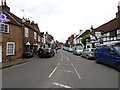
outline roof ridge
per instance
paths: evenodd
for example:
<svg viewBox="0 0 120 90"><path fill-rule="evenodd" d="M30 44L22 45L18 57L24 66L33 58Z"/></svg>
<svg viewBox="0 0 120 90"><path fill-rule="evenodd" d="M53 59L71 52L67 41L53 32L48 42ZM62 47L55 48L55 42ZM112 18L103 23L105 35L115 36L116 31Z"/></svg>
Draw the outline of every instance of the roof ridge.
<svg viewBox="0 0 120 90"><path fill-rule="evenodd" d="M7 12L3 12L5 13L11 17L15 22L16 20L16 24L17 22L20 26L22 24L18 22L20 21L18 21L8 13Z"/></svg>

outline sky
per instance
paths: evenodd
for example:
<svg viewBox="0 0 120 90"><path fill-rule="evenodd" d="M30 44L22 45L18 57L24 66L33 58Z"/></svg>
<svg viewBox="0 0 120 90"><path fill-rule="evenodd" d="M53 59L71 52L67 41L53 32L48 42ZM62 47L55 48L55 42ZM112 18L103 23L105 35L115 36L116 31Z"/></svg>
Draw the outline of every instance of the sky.
<svg viewBox="0 0 120 90"><path fill-rule="evenodd" d="M79 34L79 30L81 30L85 31L86 29L90 29L91 25L93 25L93 28L96 28L101 25L111 20L116 17L118 3L120 0L7 0L7 5L11 8L11 12L20 17L20 18L24 17L26 18L30 18L31 21L34 20L36 24L37 22L39 26L41 32L46 32L46 31L54 37L54 39L60 41L65 42L71 34ZM24 14L23 12L22 10L24 10Z"/></svg>

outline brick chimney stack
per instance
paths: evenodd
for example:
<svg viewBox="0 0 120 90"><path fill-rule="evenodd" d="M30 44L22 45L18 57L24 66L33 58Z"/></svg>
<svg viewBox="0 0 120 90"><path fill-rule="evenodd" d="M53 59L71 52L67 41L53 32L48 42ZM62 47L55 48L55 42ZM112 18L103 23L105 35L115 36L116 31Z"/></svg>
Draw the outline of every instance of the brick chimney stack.
<svg viewBox="0 0 120 90"><path fill-rule="evenodd" d="M4 0L4 6L7 6L6 0Z"/></svg>
<svg viewBox="0 0 120 90"><path fill-rule="evenodd" d="M1 4L0 9L1 7L2 11L6 12L10 12L10 9L7 5L6 0L1 0Z"/></svg>
<svg viewBox="0 0 120 90"><path fill-rule="evenodd" d="M1 0L1 6L3 6L3 0Z"/></svg>
<svg viewBox="0 0 120 90"><path fill-rule="evenodd" d="M118 12L116 14L116 18L120 18L120 0L118 3Z"/></svg>

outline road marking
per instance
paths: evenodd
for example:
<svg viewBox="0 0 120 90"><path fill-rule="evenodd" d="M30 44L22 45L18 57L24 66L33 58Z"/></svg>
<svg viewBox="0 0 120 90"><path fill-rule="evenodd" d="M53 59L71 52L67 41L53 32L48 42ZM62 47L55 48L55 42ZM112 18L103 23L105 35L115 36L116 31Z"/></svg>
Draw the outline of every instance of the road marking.
<svg viewBox="0 0 120 90"><path fill-rule="evenodd" d="M49 76L49 78L52 76L60 64L59 62L58 64Z"/></svg>
<svg viewBox="0 0 120 90"><path fill-rule="evenodd" d="M61 58L61 62L63 59L64 58Z"/></svg>
<svg viewBox="0 0 120 90"><path fill-rule="evenodd" d="M70 61L70 60L66 55L67 60Z"/></svg>
<svg viewBox="0 0 120 90"><path fill-rule="evenodd" d="M69 73L74 73L76 72L65 70L57 69L60 71L66 72Z"/></svg>
<svg viewBox="0 0 120 90"><path fill-rule="evenodd" d="M71 64L73 67L78 76L79 79L82 79L76 69L72 63Z"/></svg>
<svg viewBox="0 0 120 90"><path fill-rule="evenodd" d="M65 85L58 83L53 83L53 85L59 86L65 88L72 88L72 87Z"/></svg>

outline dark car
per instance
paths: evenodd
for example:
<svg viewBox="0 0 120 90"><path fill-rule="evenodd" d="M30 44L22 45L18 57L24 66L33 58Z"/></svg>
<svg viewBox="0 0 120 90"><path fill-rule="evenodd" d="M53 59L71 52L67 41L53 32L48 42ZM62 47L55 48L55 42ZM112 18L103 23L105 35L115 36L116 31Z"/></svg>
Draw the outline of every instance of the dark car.
<svg viewBox="0 0 120 90"><path fill-rule="evenodd" d="M111 44L107 45L101 45L96 48L95 53L95 57L96 61L95 59L96 63L97 63L101 62L108 65L115 67L119 72L120 70L120 43L115 43L113 44L109 45Z"/></svg>
<svg viewBox="0 0 120 90"><path fill-rule="evenodd" d="M50 48L44 48L41 53L38 54L38 56L44 58L42 57L47 57L45 58L49 57L53 57L55 54L54 50Z"/></svg>

